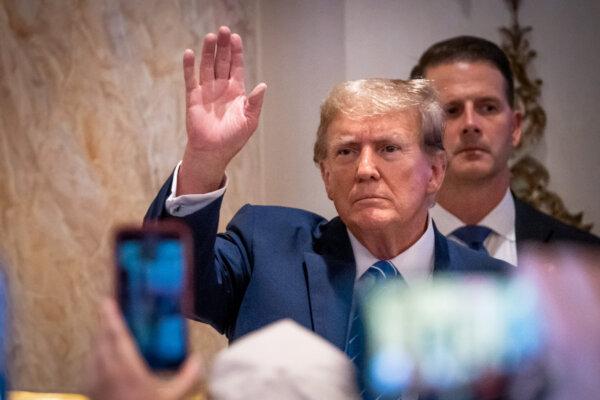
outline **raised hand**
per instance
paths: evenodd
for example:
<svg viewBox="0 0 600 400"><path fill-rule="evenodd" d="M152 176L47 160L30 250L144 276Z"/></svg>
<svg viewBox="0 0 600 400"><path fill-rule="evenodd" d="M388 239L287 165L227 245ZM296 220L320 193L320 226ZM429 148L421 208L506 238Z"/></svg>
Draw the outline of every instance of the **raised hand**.
<svg viewBox="0 0 600 400"><path fill-rule="evenodd" d="M261 82L247 97L244 82L244 66L242 40L239 35L231 33L228 27L221 27L216 35L212 33L205 35L198 75L195 70L195 57L192 50L185 50L183 58L183 65L186 90L186 124L188 140L178 178L177 194L203 193L217 189L221 183L226 167L233 157L238 153L257 127L266 85Z"/></svg>

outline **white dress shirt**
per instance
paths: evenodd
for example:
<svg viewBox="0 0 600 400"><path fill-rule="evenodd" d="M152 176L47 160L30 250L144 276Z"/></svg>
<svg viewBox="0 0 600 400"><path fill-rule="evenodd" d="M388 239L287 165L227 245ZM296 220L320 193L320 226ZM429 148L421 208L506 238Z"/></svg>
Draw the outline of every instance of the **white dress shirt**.
<svg viewBox="0 0 600 400"><path fill-rule="evenodd" d="M428 217L427 228L423 235L410 247L400 254L389 260L396 268L409 286L419 282L427 280L431 278L434 266L435 252L435 237L431 218ZM347 229L353 251L357 269L356 274L356 281L379 259L370 253L368 249L360 243L356 237Z"/></svg>
<svg viewBox="0 0 600 400"><path fill-rule="evenodd" d="M406 281L408 285L430 278L434 267L434 244L435 240L433 226L428 216L427 228L424 234L409 248L402 253L390 260ZM227 177L221 189L205 194L196 194L177 196L176 193L178 172L181 165L181 161L175 169L170 193L165 204L167 212L173 216L182 217L189 215L203 208L224 194L227 186ZM366 249L348 230L350 240L356 263L356 274L357 280L371 266L379 260Z"/></svg>
<svg viewBox="0 0 600 400"><path fill-rule="evenodd" d="M178 172L181 164L181 162L179 162L174 171L170 194L166 200L165 207L168 213L173 216L182 217L189 215L205 207L212 202L222 196L225 192L227 186L228 180L226 176L223 184L221 188L209 193L201 194L193 194L177 196L176 193Z"/></svg>
<svg viewBox="0 0 600 400"><path fill-rule="evenodd" d="M477 224L491 229L492 231L484 242L484 246L491 256L509 263L513 265L517 265L517 253L515 227L515 204L511 193L508 188L505 195L497 206ZM461 240L450 234L455 230L466 225L465 223L438 204L430 209L430 214L438 230L449 238L459 243L464 244Z"/></svg>

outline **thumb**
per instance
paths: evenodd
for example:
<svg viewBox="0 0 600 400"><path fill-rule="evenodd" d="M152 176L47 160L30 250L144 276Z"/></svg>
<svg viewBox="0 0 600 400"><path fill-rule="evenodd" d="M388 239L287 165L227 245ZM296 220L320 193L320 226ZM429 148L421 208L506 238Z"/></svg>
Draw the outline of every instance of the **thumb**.
<svg viewBox="0 0 600 400"><path fill-rule="evenodd" d="M254 88L247 98L244 112L246 117L251 120L257 123L259 118L262 107L263 101L267 86L265 83L260 83Z"/></svg>
<svg viewBox="0 0 600 400"><path fill-rule="evenodd" d="M197 389L201 380L204 376L204 370L201 362L197 356L190 356L178 372L162 389L163 395L161 398L174 400L181 399L190 394Z"/></svg>

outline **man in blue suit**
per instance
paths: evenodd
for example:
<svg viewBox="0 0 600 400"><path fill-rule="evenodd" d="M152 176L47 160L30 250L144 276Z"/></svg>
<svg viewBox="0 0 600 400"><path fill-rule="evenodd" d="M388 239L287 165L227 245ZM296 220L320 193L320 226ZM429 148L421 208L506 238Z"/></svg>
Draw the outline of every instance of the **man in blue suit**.
<svg viewBox="0 0 600 400"><path fill-rule="evenodd" d="M446 157L442 145L443 112L432 89L427 82L374 79L345 82L336 86L321 107L321 119L314 150L314 160L320 169L328 197L333 201L339 216L330 221L304 210L264 206L244 206L234 217L223 234L217 234L220 204L227 182L224 169L256 129L266 85L260 83L246 98L241 38L222 26L216 34L208 34L204 40L198 78L194 69L194 53L188 49L184 54L188 139L182 162L161 190L148 212L147 218L178 217L191 227L195 241L195 318L210 324L233 340L281 318L290 318L321 335L342 350L346 347L355 283L377 260L388 260L408 284L430 279L432 275L477 272L504 274L510 267L506 264L448 241L435 228L427 214L444 179Z"/></svg>

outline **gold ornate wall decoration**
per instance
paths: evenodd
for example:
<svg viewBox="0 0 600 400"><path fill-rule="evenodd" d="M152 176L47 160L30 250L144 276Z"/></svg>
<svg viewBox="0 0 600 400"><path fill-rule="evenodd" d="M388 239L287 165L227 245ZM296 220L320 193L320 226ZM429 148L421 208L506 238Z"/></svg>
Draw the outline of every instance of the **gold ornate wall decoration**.
<svg viewBox="0 0 600 400"><path fill-rule="evenodd" d="M543 135L546 124L546 113L538 101L541 94L542 79L530 77L527 69L530 63L536 56L535 50L531 49L527 36L532 30L531 26L520 26L518 18L518 12L521 0L505 0L511 12L512 23L510 27L501 27L500 31L503 37L501 46L510 60L514 72L516 105L523 111L523 128L522 139L513 156L511 171L512 175L511 188L518 197L542 211L566 223L587 231L592 228L592 224L583 224L583 213L570 213L566 208L560 196L548 189L550 177L548 172L542 163L529 154L533 146L538 143Z"/></svg>

